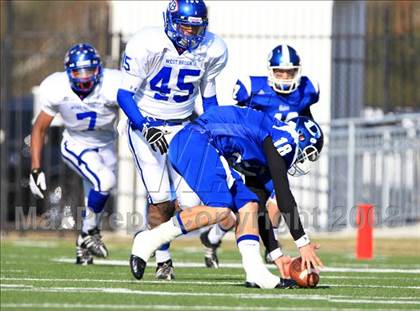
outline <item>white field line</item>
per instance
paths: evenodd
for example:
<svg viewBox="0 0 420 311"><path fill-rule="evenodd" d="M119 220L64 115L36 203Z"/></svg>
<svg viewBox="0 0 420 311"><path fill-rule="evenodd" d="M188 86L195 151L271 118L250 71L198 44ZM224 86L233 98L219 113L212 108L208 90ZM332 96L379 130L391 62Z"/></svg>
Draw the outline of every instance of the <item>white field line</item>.
<svg viewBox="0 0 420 311"><path fill-rule="evenodd" d="M346 275L342 276L330 275L322 274L321 277L323 279L346 279L351 280L355 279L364 280L397 280L401 281L401 277L381 276L360 276ZM242 278L246 275L244 274L220 274L215 272L214 274L207 274L199 273L200 277L226 277L230 278L234 277L238 278ZM197 274L191 273L186 273L182 272L182 276L185 277L197 277ZM418 280L413 277L413 278L404 279L407 281ZM153 276L156 274L154 273L145 273L145 275Z"/></svg>
<svg viewBox="0 0 420 311"><path fill-rule="evenodd" d="M115 283L124 284L161 284L159 285L168 284L175 284L198 285L208 285L212 286L227 285L242 285L244 282L206 281L183 281L173 280L170 282L166 283L160 280L144 280L140 281L132 280L108 279L75 279L53 278L21 278L17 277L13 278L7 277L1 277L0 280L5 281L25 281L48 282L73 282L77 283L84 282ZM361 288L381 288L404 289L420 289L420 286L405 286L383 285L368 285L346 284L324 284L323 282L322 286L338 287ZM13 287L15 284L5 284L9 287ZM25 287L29 287L26 284Z"/></svg>
<svg viewBox="0 0 420 311"><path fill-rule="evenodd" d="M52 282L88 282L111 283L140 284L165 284L165 282L158 280L143 280L139 281L131 280L101 279L75 279L53 278L33 278L5 277L1 277L0 280L5 281L29 281ZM385 285L369 285L347 284L329 284L321 283L322 286L338 287L361 288L381 288L404 289L413 289L420 290L420 286L407 286ZM218 281L183 281L173 280L167 284L176 284L199 285L208 285L212 286L227 285L241 285L244 283L239 281L234 282Z"/></svg>
<svg viewBox="0 0 420 311"><path fill-rule="evenodd" d="M397 280L401 281L401 277L385 276L370 276L350 275L346 275L342 276L338 275L330 275L322 274L322 279L345 279L354 280L358 279L363 280ZM245 274L244 273L228 274L217 273L218 270L211 270L215 272L213 274L209 273L208 274L200 273L200 277L217 277L238 278L243 278ZM21 270L13 270L3 269L2 272L5 273L27 273L27 271ZM106 276L113 275L127 276L127 272L106 272ZM193 273L182 272L182 276L187 277L197 277L197 274ZM98 275L98 272L94 271L85 271L84 274ZM153 272L146 272L144 275L153 276L156 274ZM405 279L405 281L411 281L416 279L410 277L409 279Z"/></svg>
<svg viewBox="0 0 420 311"><path fill-rule="evenodd" d="M79 287L27 287L15 288L3 287L3 283L0 287L3 291L38 292L80 293L95 293L118 294L131 294L145 296L170 296L183 297L188 296L197 297L201 297L205 296L210 297L224 297L240 299L268 299L281 300L288 299L296 301L297 300L310 300L357 304L399 304L420 305L420 300L393 300L389 298L386 300L382 300L373 299L376 297L369 297L362 299L358 297L338 295L325 296L317 295L299 295L283 294L282 290L277 290L277 294L255 294L245 293L231 294L227 293L191 292L173 292L151 291L146 291L123 288L95 288L89 287L85 288Z"/></svg>
<svg viewBox="0 0 420 311"><path fill-rule="evenodd" d="M9 303L5 304L2 304L2 308L42 308L49 309L47 308L59 309L89 309L102 310L106 309L115 310L125 310L132 309L137 310L141 309L154 310L216 310L218 311L223 310L229 311L230 310L247 310L245 306L240 306L204 305L167 305L159 304L161 305L153 304L108 304L110 305L102 304L69 304L47 303ZM252 307L252 310L263 311L280 310L290 310L290 307ZM325 308L309 308L305 307L303 308L295 307L292 309L304 311L325 310ZM350 309L353 310L363 310L361 309Z"/></svg>
<svg viewBox="0 0 420 311"><path fill-rule="evenodd" d="M142 283L147 284L178 284L201 285L211 285L215 286L222 285L241 285L245 283L243 282L210 281L185 281L171 280L171 282L167 282L159 280L146 280L138 281L130 279L126 280L117 279L74 279L52 278L27 278L1 277L0 280L5 281L29 281L52 282L92 282L107 283L138 284Z"/></svg>
<svg viewBox="0 0 420 311"><path fill-rule="evenodd" d="M383 268L361 268L363 267L356 268L334 267L327 267L323 269L322 268L321 272L352 272L375 273L401 273L416 274L420 274L420 269L405 269ZM114 260L98 259L94 259L94 264L101 265L126 266L128 266L128 260ZM185 268L203 268L205 267L203 263L191 262L175 262L176 267ZM222 268L242 268L242 263L221 263L220 266ZM66 263L74 263L74 258L57 258L52 261ZM265 265L269 268L274 268L274 265Z"/></svg>
<svg viewBox="0 0 420 311"><path fill-rule="evenodd" d="M50 248L58 246L58 242L50 241L44 241L24 240L16 240L18 241L14 241L13 244L14 246L23 247L29 247L46 248Z"/></svg>

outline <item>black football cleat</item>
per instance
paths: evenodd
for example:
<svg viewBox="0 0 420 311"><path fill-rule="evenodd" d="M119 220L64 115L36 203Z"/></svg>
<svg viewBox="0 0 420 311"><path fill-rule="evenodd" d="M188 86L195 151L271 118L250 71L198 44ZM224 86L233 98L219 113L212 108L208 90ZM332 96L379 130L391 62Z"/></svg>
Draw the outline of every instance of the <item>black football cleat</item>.
<svg viewBox="0 0 420 311"><path fill-rule="evenodd" d="M294 280L290 279L286 279L280 278L280 282L274 287L277 288L282 289L293 288L297 288L298 286L296 282ZM245 287L250 288L260 288L260 286L254 282L250 282L246 281L245 283Z"/></svg>
<svg viewBox="0 0 420 311"><path fill-rule="evenodd" d="M293 288L297 288L298 286L296 282L292 279L286 279L280 278L280 282L277 284L275 288L284 289Z"/></svg>
<svg viewBox="0 0 420 311"><path fill-rule="evenodd" d="M250 282L246 281L245 283L245 287L250 288L259 288L261 287L254 282Z"/></svg>
<svg viewBox="0 0 420 311"><path fill-rule="evenodd" d="M88 233L81 232L78 237L76 243L78 247L87 248L89 251L91 255L104 258L108 256L108 251L104 243L103 243L99 228L95 228L93 229L88 231Z"/></svg>
<svg viewBox="0 0 420 311"><path fill-rule="evenodd" d="M130 265L131 271L134 277L139 280L143 278L144 272L146 268L147 263L141 258L137 256L133 255L131 255L130 258Z"/></svg>
<svg viewBox="0 0 420 311"><path fill-rule="evenodd" d="M76 261L75 263L79 265L88 265L93 264L93 258L88 249L84 247L77 245L76 248Z"/></svg>
<svg viewBox="0 0 420 311"><path fill-rule="evenodd" d="M156 273L156 279L163 280L171 280L175 279L174 269L173 264L171 259L167 260L167 261L160 263L157 264Z"/></svg>
<svg viewBox="0 0 420 311"><path fill-rule="evenodd" d="M208 236L210 229L206 231L202 233L201 232L200 239L202 244L206 247L205 252L205 256L204 258L206 267L211 268L219 268L219 262L217 254L217 250L220 246L221 245L221 241L217 242L219 243L214 244L209 241Z"/></svg>

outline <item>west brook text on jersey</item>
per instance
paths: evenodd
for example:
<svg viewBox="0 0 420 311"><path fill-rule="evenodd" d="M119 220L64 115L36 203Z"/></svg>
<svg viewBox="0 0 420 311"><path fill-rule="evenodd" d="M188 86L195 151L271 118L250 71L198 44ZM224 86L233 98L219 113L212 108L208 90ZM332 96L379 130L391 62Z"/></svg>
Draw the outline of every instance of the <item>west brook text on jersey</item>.
<svg viewBox="0 0 420 311"><path fill-rule="evenodd" d="M122 89L135 93L134 99L143 116L149 116L159 119L181 119L189 117L193 110L195 99L200 91L202 97L211 97L216 95L216 90L214 80L226 64L228 55L226 46L222 39L210 32L206 32L205 38L197 48L191 51L186 50L180 55L161 27L150 27L142 30L129 40L126 47L121 68L123 74Z"/></svg>
<svg viewBox="0 0 420 311"><path fill-rule="evenodd" d="M52 117L59 113L63 119L65 130L62 137L69 136L75 140L84 144L97 147L101 147L113 142L116 138L115 123L118 113L118 106L116 101L116 97L121 78L121 71L110 69L104 69L103 76L100 84L96 86L92 93L82 100L71 88L67 74L63 72L54 73L47 77L40 85L40 98L43 111Z"/></svg>

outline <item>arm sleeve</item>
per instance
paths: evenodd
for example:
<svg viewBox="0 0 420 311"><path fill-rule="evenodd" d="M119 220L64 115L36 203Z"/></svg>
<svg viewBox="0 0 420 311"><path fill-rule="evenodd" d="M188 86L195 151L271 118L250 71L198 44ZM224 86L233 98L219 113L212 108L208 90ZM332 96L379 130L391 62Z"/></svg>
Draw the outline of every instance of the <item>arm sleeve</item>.
<svg viewBox="0 0 420 311"><path fill-rule="evenodd" d="M233 98L237 103L237 105L242 106L247 106L249 102L251 90L251 82L249 77L248 77L244 79L238 79L234 87L233 92Z"/></svg>
<svg viewBox="0 0 420 311"><path fill-rule="evenodd" d="M218 103L216 95L215 95L211 97L204 97L202 98L203 108L204 112L205 112L212 107L218 106Z"/></svg>
<svg viewBox="0 0 420 311"><path fill-rule="evenodd" d="M146 76L145 71L147 67L147 50L144 44L144 39L142 35L135 37L128 42L122 58L121 69L122 74L120 87L117 94L117 100L119 105L127 116L134 128L141 129L146 120L141 113L133 97L142 83Z"/></svg>
<svg viewBox="0 0 420 311"><path fill-rule="evenodd" d="M301 222L296 203L290 188L287 176L287 169L285 161L278 153L273 144L271 137L269 136L263 141L264 152L267 158L269 168L272 178L278 206L294 240L296 241L305 236L305 232Z"/></svg>
<svg viewBox="0 0 420 311"><path fill-rule="evenodd" d="M133 98L134 93L128 91L123 89L119 89L117 95L117 100L119 105L127 116L130 121L135 129L142 129L143 125L144 124L146 120L145 119L142 115L135 102Z"/></svg>

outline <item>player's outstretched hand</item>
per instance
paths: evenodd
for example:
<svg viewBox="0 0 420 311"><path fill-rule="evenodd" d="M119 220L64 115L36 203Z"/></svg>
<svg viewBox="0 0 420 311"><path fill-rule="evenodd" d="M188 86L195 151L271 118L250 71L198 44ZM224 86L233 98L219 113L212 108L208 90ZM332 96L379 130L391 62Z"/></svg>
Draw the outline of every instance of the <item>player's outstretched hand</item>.
<svg viewBox="0 0 420 311"><path fill-rule="evenodd" d="M290 277L289 269L290 267L291 261L291 257L289 256L284 255L274 260L274 262L278 269L282 278L285 279L289 279Z"/></svg>
<svg viewBox="0 0 420 311"><path fill-rule="evenodd" d="M168 144L167 142L163 131L157 128L144 126L142 132L147 141L151 146L152 150L156 152L159 148L159 150L162 155L166 153L168 149Z"/></svg>
<svg viewBox="0 0 420 311"><path fill-rule="evenodd" d="M29 179L29 185L32 193L35 197L40 199L44 199L44 193L46 189L46 183L45 176L44 172L40 169L32 169Z"/></svg>
<svg viewBox="0 0 420 311"><path fill-rule="evenodd" d="M310 270L312 266L313 268L317 269L320 267L324 267L323 263L317 255L315 251L321 247L317 243L317 245L311 243L299 248L300 254L302 258L302 264L301 269L304 270L305 268L309 270Z"/></svg>

